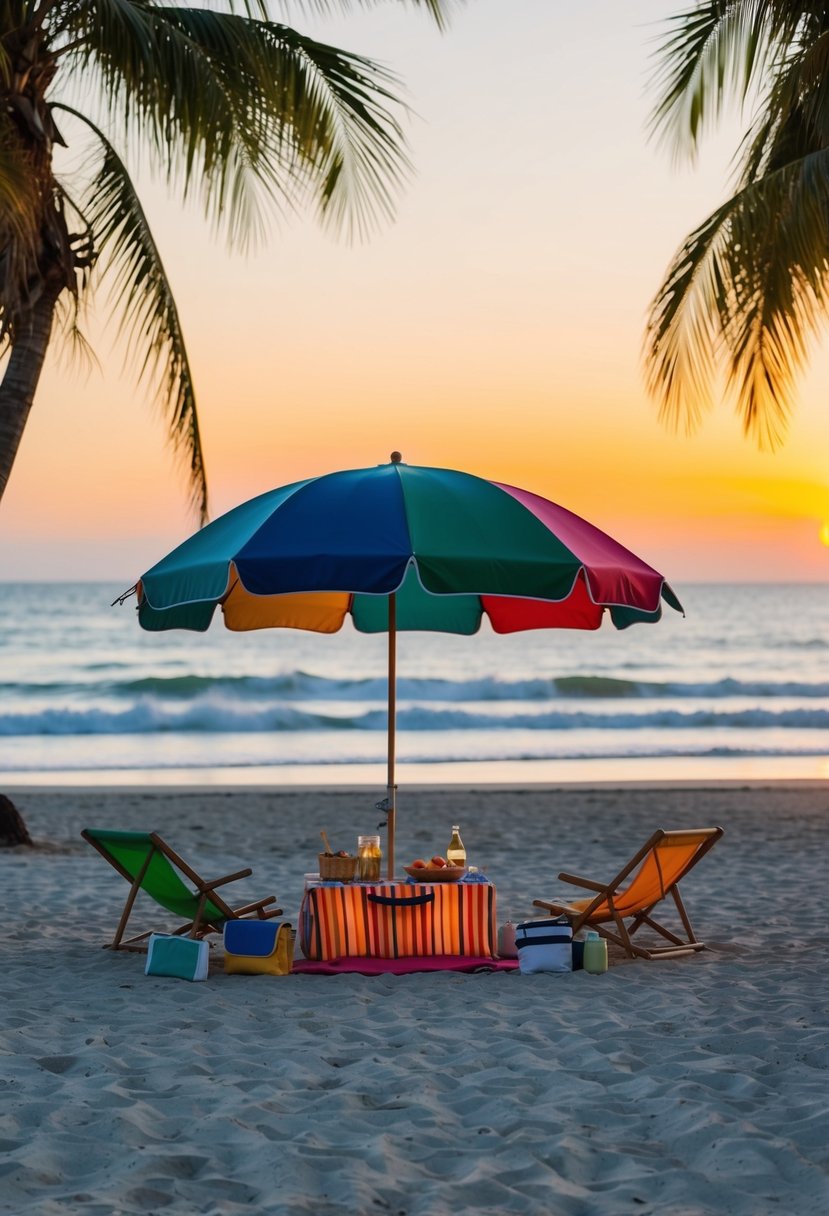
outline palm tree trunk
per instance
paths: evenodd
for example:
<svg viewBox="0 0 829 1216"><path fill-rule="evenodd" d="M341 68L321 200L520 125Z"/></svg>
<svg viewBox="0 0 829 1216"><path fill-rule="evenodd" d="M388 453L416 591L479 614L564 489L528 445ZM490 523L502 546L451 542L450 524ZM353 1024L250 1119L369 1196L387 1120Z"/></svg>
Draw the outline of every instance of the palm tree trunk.
<svg viewBox="0 0 829 1216"><path fill-rule="evenodd" d="M60 284L51 285L46 281L42 295L29 312L29 322L15 337L5 374L0 385L0 501L4 494L33 401L41 373L50 338L57 299L62 288Z"/></svg>

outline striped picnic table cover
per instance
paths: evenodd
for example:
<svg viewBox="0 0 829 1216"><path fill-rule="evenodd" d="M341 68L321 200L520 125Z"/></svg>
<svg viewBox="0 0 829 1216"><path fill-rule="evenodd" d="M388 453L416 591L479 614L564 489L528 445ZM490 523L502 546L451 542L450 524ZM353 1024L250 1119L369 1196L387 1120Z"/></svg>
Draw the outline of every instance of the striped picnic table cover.
<svg viewBox="0 0 829 1216"><path fill-rule="evenodd" d="M358 883L312 885L305 892L299 914L300 946L307 959L323 961L346 957L400 958L439 955L494 957L496 953L496 902L494 886L489 882L417 884L398 882L372 884Z"/></svg>

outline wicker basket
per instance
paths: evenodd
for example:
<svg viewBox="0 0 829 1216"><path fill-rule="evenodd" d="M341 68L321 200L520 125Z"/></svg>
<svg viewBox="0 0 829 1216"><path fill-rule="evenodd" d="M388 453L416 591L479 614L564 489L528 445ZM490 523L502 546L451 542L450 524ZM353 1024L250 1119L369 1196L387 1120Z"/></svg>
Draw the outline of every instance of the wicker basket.
<svg viewBox="0 0 829 1216"><path fill-rule="evenodd" d="M320 877L325 880L347 882L353 881L357 867L357 858L333 856L328 854L318 854Z"/></svg>

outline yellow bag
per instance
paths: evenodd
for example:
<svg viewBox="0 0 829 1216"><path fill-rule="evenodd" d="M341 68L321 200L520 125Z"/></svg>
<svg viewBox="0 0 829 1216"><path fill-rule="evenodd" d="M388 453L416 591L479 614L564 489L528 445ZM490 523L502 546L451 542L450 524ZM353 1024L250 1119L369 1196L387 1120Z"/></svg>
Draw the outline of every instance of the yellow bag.
<svg viewBox="0 0 829 1216"><path fill-rule="evenodd" d="M290 923L276 920L252 920L238 919L225 922L223 931L224 951L224 969L227 974L254 974L285 975L292 970L294 946Z"/></svg>

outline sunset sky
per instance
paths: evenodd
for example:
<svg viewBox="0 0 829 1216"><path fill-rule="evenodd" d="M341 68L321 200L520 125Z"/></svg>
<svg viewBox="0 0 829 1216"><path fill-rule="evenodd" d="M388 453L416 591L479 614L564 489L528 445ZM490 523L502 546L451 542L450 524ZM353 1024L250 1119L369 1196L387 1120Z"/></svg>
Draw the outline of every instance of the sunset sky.
<svg viewBox="0 0 829 1216"><path fill-rule="evenodd" d="M769 454L745 439L729 406L718 406L693 438L665 430L645 392L640 353L647 306L680 239L723 198L739 130L736 119L706 144L697 166L678 165L646 136L650 58L661 19L677 7L663 0L510 0L468 0L444 35L422 14L397 4L326 22L291 12L293 23L327 40L383 60L404 79L414 114L406 126L416 176L401 192L396 219L356 246L323 233L310 215L275 221L265 245L249 257L232 255L196 212L168 199L162 186L146 181L146 205L176 293L196 380L214 517L247 497L297 478L385 461L395 447L412 463L452 466L540 492L605 528L680 585L692 580L829 580L829 546L819 537L829 518L829 342L816 350L784 448ZM126 586L196 527L155 407L103 323L108 311L103 299L86 327L100 365L90 370L51 356L0 514L0 556L5 578L101 578Z"/></svg>

